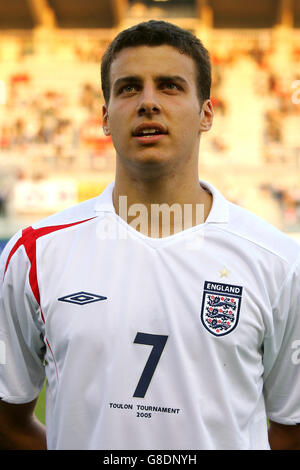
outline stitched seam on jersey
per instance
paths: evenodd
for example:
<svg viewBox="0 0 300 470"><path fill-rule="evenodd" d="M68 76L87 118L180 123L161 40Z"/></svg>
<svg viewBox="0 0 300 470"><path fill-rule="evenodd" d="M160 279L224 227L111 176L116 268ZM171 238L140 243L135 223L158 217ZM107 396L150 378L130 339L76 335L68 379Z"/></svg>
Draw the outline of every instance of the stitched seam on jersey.
<svg viewBox="0 0 300 470"><path fill-rule="evenodd" d="M209 228L211 228L220 231L224 231L235 236L243 239L251 243L265 251L272 254L278 258L279 258L287 264L289 264L289 261L278 253L277 253L269 248L262 245L258 242L248 238L244 235L233 231L226 228L225 227L215 226L214 227L210 226Z"/></svg>
<svg viewBox="0 0 300 470"><path fill-rule="evenodd" d="M281 286L278 291L277 295L272 306L272 309L274 309L279 301L280 297L281 297L282 291L285 285L290 279L295 272L297 266L300 260L300 254L296 259L292 266L288 272Z"/></svg>
<svg viewBox="0 0 300 470"><path fill-rule="evenodd" d="M46 343L49 349L52 356L54 362L55 370L56 374L57 382L59 382L59 377L57 363L53 352L50 344L47 338L48 337L45 337Z"/></svg>

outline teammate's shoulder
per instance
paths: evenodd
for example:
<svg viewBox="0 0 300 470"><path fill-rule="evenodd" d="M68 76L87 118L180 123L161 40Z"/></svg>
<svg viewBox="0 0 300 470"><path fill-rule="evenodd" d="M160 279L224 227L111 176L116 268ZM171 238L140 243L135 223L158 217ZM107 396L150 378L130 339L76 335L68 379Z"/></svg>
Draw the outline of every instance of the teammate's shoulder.
<svg viewBox="0 0 300 470"><path fill-rule="evenodd" d="M249 241L249 243L274 254L284 259L289 262L293 262L296 258L300 256L300 244L293 239L288 235L259 216L253 213L247 209L228 201L229 215L228 222L228 229L237 235Z"/></svg>

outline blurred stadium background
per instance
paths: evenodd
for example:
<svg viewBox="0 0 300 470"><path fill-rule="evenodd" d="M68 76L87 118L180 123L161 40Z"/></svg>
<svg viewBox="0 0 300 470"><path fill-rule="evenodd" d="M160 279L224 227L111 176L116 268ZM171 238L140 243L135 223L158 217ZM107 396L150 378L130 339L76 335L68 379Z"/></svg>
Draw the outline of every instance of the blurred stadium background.
<svg viewBox="0 0 300 470"><path fill-rule="evenodd" d="M212 97L215 109L215 123L212 131L202 137L199 164L199 174L202 179L212 182L231 200L253 211L293 237L300 238L300 0L32 0L0 0L0 250L16 231L52 213L99 194L114 177L115 156L110 139L103 135L101 125L101 112L100 59L108 43L120 30L147 19L164 19L190 30L203 40L210 52L213 65Z"/></svg>

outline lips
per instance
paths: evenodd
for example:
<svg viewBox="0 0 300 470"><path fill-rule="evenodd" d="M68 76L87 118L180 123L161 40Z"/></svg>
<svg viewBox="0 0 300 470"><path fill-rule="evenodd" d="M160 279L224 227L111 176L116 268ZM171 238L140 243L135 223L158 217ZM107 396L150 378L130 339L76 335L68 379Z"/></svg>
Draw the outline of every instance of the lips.
<svg viewBox="0 0 300 470"><path fill-rule="evenodd" d="M142 123L135 128L131 134L135 137L146 137L150 138L159 135L165 135L168 133L167 130L162 124L154 122L150 122L146 123L147 122L143 123Z"/></svg>

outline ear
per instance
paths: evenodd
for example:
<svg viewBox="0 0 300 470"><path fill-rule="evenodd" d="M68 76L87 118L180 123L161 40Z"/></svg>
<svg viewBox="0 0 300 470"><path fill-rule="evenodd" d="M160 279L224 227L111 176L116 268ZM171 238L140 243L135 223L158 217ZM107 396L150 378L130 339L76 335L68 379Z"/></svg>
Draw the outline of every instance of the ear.
<svg viewBox="0 0 300 470"><path fill-rule="evenodd" d="M212 126L214 114L213 107L212 103L210 99L208 99L204 101L200 115L200 132L206 132L210 130Z"/></svg>
<svg viewBox="0 0 300 470"><path fill-rule="evenodd" d="M108 106L104 105L102 107L102 123L103 131L106 136L109 136L110 134L109 125L108 112L107 107Z"/></svg>

